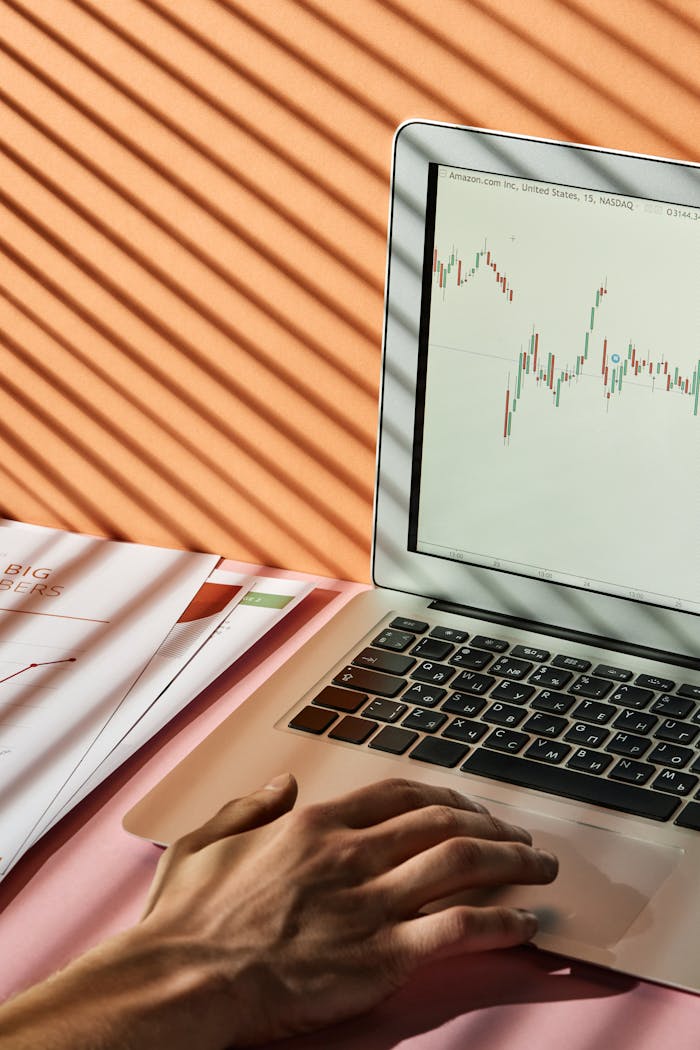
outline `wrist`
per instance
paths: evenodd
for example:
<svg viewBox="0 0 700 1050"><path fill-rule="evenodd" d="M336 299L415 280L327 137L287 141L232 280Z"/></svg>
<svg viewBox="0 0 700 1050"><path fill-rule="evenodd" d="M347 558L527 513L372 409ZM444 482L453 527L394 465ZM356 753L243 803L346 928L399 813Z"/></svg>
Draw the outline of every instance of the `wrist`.
<svg viewBox="0 0 700 1050"><path fill-rule="evenodd" d="M176 938L159 938L141 923L95 948L52 977L7 1003L0 1014L0 1042L6 1036L8 1050L23 1050L37 1047L36 1036L40 1036L42 1050L94 1050L167 1045L169 1050L198 1046L202 1050L218 1050L236 1039L237 1023L223 982L205 952ZM220 1022L226 1017L225 1036Z"/></svg>
<svg viewBox="0 0 700 1050"><path fill-rule="evenodd" d="M224 983L206 948L202 948L185 938L162 936L147 923L140 923L97 948L75 964L84 972L75 974L79 987L89 986L94 999L95 974L100 973L99 987L104 1007L114 1019L113 1024L123 1023L125 1034L139 1033L134 1045L167 1045L169 1050L190 1049L194 1046L214 1050L227 1046L236 1033L232 1031L227 1041L217 1041L218 1026L214 1023L220 1012L217 1007L225 997Z"/></svg>

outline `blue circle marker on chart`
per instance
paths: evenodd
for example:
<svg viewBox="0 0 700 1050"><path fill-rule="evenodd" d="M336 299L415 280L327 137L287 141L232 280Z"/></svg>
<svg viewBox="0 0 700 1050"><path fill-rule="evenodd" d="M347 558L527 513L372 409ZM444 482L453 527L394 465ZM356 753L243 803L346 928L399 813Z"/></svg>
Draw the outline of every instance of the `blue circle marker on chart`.
<svg viewBox="0 0 700 1050"><path fill-rule="evenodd" d="M616 353L611 355L611 362L615 364L619 363L621 359L619 354Z"/></svg>

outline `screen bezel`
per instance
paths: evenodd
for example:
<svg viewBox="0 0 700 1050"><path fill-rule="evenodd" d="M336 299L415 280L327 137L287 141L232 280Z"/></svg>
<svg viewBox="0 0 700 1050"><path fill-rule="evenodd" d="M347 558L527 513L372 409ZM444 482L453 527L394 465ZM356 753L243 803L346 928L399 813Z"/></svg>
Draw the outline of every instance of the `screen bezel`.
<svg viewBox="0 0 700 1050"><path fill-rule="evenodd" d="M509 574L408 549L416 399L428 177L430 163L576 186L694 207L700 207L700 165L585 146L423 121L410 121L401 125L395 134L389 223L385 315L375 505L372 575L376 585L483 611L496 617L511 617L700 660L700 616L630 599L589 592L575 586Z"/></svg>

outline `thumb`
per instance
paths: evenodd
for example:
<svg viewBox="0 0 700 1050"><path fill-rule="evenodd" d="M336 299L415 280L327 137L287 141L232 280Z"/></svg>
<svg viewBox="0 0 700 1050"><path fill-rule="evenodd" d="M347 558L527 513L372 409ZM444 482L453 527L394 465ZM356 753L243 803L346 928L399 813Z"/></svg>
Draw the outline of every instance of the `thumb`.
<svg viewBox="0 0 700 1050"><path fill-rule="evenodd" d="M298 792L297 782L292 774L288 773L276 777L263 787L241 798L230 801L211 819L193 831L176 840L161 856L145 905L142 921L152 912L170 877L187 855L191 855L211 844L239 833L248 831L270 823L293 808Z"/></svg>
<svg viewBox="0 0 700 1050"><path fill-rule="evenodd" d="M293 808L298 792L297 782L292 774L286 773L276 777L263 787L241 798L232 800L226 804L208 821L199 828L188 834L181 842L190 853L201 849L217 840L256 828L269 823Z"/></svg>

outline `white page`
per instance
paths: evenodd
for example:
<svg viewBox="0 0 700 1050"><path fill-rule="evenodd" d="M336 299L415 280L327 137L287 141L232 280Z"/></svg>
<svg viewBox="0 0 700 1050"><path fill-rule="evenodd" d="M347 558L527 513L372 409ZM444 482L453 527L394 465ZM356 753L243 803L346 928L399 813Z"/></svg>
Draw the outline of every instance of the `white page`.
<svg viewBox="0 0 700 1050"><path fill-rule="evenodd" d="M108 721L49 807L32 834L32 842L37 841L62 813L76 804L85 794L77 794L81 787L149 709L182 669L232 611L254 584L254 576L215 569L207 578L161 644L115 713ZM120 759L124 761L132 751L125 751Z"/></svg>
<svg viewBox="0 0 700 1050"><path fill-rule="evenodd" d="M207 686L226 670L256 642L287 615L313 589L315 585L298 579L254 578L253 586L162 694L126 736L80 788L67 806L54 818L54 822L91 791L166 724Z"/></svg>
<svg viewBox="0 0 700 1050"><path fill-rule="evenodd" d="M124 543L0 520L0 877L6 873L25 848L35 826L109 718L113 715L160 643L218 561L218 557Z"/></svg>

